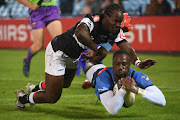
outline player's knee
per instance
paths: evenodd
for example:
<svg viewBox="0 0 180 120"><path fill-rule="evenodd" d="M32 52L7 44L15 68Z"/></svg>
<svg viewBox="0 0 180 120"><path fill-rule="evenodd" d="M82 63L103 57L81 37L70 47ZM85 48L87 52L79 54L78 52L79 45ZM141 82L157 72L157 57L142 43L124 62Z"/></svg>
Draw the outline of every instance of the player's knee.
<svg viewBox="0 0 180 120"><path fill-rule="evenodd" d="M52 103L53 104L57 102L60 98L60 96L53 96L52 98L52 96L48 98L49 103Z"/></svg>
<svg viewBox="0 0 180 120"><path fill-rule="evenodd" d="M71 83L64 83L63 88L69 88L71 85Z"/></svg>
<svg viewBox="0 0 180 120"><path fill-rule="evenodd" d="M50 103L54 104L55 103L60 99L60 97L58 98L52 98L50 102Z"/></svg>
<svg viewBox="0 0 180 120"><path fill-rule="evenodd" d="M35 44L35 47L36 51L40 51L43 47L43 44L41 43L37 44Z"/></svg>

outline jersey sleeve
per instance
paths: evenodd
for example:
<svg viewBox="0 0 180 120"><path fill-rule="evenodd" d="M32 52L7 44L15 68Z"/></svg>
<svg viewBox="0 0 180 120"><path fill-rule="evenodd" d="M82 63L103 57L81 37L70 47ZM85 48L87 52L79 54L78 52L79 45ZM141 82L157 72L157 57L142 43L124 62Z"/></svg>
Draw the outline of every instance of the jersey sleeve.
<svg viewBox="0 0 180 120"><path fill-rule="evenodd" d="M110 76L106 74L107 75L99 75L96 79L96 81L95 92L98 98L99 100L100 98L100 94L101 94L109 90L111 90Z"/></svg>
<svg viewBox="0 0 180 120"><path fill-rule="evenodd" d="M125 39L126 39L125 34L124 34L122 29L121 28L119 34L118 34L116 39L115 40L116 44L117 43Z"/></svg>
<svg viewBox="0 0 180 120"><path fill-rule="evenodd" d="M99 45L104 48L109 52L111 50L112 46L110 43L103 43Z"/></svg>
<svg viewBox="0 0 180 120"><path fill-rule="evenodd" d="M84 18L80 21L79 25L81 23L85 23L89 29L90 31L91 32L94 28L94 23L88 18Z"/></svg>
<svg viewBox="0 0 180 120"><path fill-rule="evenodd" d="M143 89L144 89L149 86L152 86L153 84L151 80L146 74L136 71L135 72L133 78L135 81L138 87L142 88Z"/></svg>

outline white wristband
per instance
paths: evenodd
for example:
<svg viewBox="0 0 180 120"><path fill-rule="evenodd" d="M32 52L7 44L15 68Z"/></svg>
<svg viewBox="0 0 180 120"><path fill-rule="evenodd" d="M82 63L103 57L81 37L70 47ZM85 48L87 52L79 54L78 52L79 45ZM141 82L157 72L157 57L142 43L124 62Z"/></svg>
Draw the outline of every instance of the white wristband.
<svg viewBox="0 0 180 120"><path fill-rule="evenodd" d="M144 96L145 92L143 89L139 88L138 90L138 94L142 96Z"/></svg>
<svg viewBox="0 0 180 120"><path fill-rule="evenodd" d="M141 61L139 59L135 61L135 66L138 67Z"/></svg>

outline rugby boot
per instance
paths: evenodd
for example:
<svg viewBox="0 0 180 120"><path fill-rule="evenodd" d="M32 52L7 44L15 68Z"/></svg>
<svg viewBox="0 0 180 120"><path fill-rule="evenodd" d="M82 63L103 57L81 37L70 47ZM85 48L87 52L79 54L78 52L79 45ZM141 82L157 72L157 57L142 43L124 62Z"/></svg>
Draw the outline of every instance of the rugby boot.
<svg viewBox="0 0 180 120"><path fill-rule="evenodd" d="M29 63L27 62L26 61L24 58L23 63L23 73L27 78L29 75L30 65L30 61Z"/></svg>
<svg viewBox="0 0 180 120"><path fill-rule="evenodd" d="M28 94L32 93L32 91L35 87L35 85L30 83L28 83L26 87ZM30 102L30 106L36 105L31 103Z"/></svg>
<svg viewBox="0 0 180 120"><path fill-rule="evenodd" d="M21 90L17 90L16 101L16 107L19 108L25 108L25 104L23 104L19 101L19 97L21 97L25 95L25 93L23 89L19 89Z"/></svg>

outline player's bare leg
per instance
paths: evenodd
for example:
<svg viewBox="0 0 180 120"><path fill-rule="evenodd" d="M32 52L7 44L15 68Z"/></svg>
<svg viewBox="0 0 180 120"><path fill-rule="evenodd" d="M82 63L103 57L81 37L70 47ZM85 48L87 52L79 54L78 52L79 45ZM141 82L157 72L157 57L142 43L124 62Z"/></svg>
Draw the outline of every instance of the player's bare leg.
<svg viewBox="0 0 180 120"><path fill-rule="evenodd" d="M41 89L40 91L38 90L29 94L23 94L25 93L19 95L18 93L17 98L17 99L16 103L20 103L15 105L19 108L24 108L26 103L33 103L31 104L40 103L56 103L60 98L62 93L63 87L66 88L70 87L72 81L75 76L76 72L77 69L66 69L65 74L66 75L58 76L53 76L46 73L45 80L45 82L41 82L44 87L44 88L43 92ZM39 86L38 84L36 87ZM21 107L22 106L24 107Z"/></svg>
<svg viewBox="0 0 180 120"><path fill-rule="evenodd" d="M19 108L24 108L26 103L33 103L31 104L40 103L55 103L60 99L63 88L64 80L64 75L60 76L53 76L46 73L45 78L46 85L46 89L43 91L39 91L33 92L30 94L25 94L24 95L23 90L18 90L17 95L16 106Z"/></svg>
<svg viewBox="0 0 180 120"><path fill-rule="evenodd" d="M64 83L63 87L66 88L70 87L71 83L74 78L76 74L77 69L66 69L65 72L64 79Z"/></svg>
<svg viewBox="0 0 180 120"><path fill-rule="evenodd" d="M63 88L67 88L70 87L71 83L75 76L77 69L66 69L65 72L64 79L64 83ZM35 92L39 90L45 90L46 89L46 85L45 81L40 82L37 86L36 84L36 86L30 83L28 83L28 85L26 87L29 94L33 92Z"/></svg>
<svg viewBox="0 0 180 120"><path fill-rule="evenodd" d="M36 92L30 94L30 95L33 94L34 97L32 98L35 103L55 103L60 99L63 88L64 80L64 75L60 76L52 76L46 73L46 80L45 78L46 87L45 91L37 91L37 93L34 93Z"/></svg>
<svg viewBox="0 0 180 120"><path fill-rule="evenodd" d="M30 76L29 75L29 72L30 68L31 58L43 48L44 42L44 29L42 28L38 29L35 29L31 30L34 41L32 46L29 48L27 57L24 59L23 64L23 72L26 77ZM58 35L62 34L62 26L61 21L57 20L55 20L51 22L47 25L47 29L53 39L55 37Z"/></svg>
<svg viewBox="0 0 180 120"><path fill-rule="evenodd" d="M57 20L55 20L51 22L47 25L47 29L53 39L55 37L58 35L62 34L62 25L61 21Z"/></svg>

